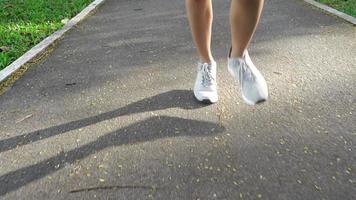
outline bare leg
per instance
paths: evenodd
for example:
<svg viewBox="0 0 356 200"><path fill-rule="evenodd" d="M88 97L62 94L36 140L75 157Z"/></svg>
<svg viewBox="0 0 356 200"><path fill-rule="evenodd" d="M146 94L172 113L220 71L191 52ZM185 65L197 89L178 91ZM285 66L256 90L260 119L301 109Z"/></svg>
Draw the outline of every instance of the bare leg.
<svg viewBox="0 0 356 200"><path fill-rule="evenodd" d="M212 4L211 0L186 0L186 6L190 27L192 33L193 39L197 49L199 57L202 62L211 63L213 59L211 52L211 37L213 14L212 8Z"/></svg>
<svg viewBox="0 0 356 200"><path fill-rule="evenodd" d="M261 15L263 7L264 0L231 0L230 17L231 34L232 42L232 48L231 57L242 57L245 50L248 46L253 35L255 31Z"/></svg>

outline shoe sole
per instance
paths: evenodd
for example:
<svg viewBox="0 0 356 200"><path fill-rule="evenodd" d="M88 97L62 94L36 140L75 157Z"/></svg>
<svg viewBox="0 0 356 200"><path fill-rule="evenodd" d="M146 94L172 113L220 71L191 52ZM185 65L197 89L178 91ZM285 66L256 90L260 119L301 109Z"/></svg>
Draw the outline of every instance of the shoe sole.
<svg viewBox="0 0 356 200"><path fill-rule="evenodd" d="M200 103L207 104L207 105L216 103L218 100L218 99L217 97L215 101L213 101L209 99L198 99L196 95L194 94L196 93L193 93L194 99ZM216 98L214 98L212 98L214 99Z"/></svg>
<svg viewBox="0 0 356 200"><path fill-rule="evenodd" d="M205 100L199 101L204 104L209 104L207 105L212 104L216 102L213 102L207 99L203 99Z"/></svg>
<svg viewBox="0 0 356 200"><path fill-rule="evenodd" d="M256 104L261 104L267 101L266 99L262 99L258 101L257 100Z"/></svg>
<svg viewBox="0 0 356 200"><path fill-rule="evenodd" d="M214 102L208 99L205 99L201 100L197 99L194 95L194 99L198 102L203 104L210 105L216 103L217 101Z"/></svg>

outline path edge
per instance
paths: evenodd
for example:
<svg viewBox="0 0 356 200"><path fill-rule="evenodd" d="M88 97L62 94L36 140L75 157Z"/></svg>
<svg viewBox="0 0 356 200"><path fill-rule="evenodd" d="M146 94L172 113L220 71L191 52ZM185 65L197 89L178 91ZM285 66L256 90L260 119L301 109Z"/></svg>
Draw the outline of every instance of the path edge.
<svg viewBox="0 0 356 200"><path fill-rule="evenodd" d="M314 0L303 0L303 1L316 7L326 12L336 16L343 19L344 20L356 26L356 18L354 17L337 10L321 3L317 2Z"/></svg>
<svg viewBox="0 0 356 200"><path fill-rule="evenodd" d="M67 32L80 22L87 17L103 3L106 1L104 0L95 0L86 7L79 13L67 22L63 27L52 34L33 47L24 54L9 65L0 71L0 83L7 79L18 70L27 63L38 56L46 50L58 40L64 36Z"/></svg>

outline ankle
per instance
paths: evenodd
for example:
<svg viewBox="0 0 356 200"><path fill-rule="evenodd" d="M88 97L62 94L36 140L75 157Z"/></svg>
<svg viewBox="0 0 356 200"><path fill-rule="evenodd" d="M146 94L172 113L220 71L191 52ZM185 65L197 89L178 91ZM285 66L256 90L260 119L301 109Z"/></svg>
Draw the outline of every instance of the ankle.
<svg viewBox="0 0 356 200"><path fill-rule="evenodd" d="M231 58L242 58L243 56L243 52L236 52L232 51L230 57Z"/></svg>
<svg viewBox="0 0 356 200"><path fill-rule="evenodd" d="M231 48L231 50L229 56L231 58L241 58L243 57L246 50L244 49Z"/></svg>
<svg viewBox="0 0 356 200"><path fill-rule="evenodd" d="M215 63L215 62L214 58L210 57L207 57L203 58L205 57L200 57L199 62L204 63L210 64Z"/></svg>
<svg viewBox="0 0 356 200"><path fill-rule="evenodd" d="M216 67L216 62L213 60L209 62L204 62L200 60L198 63L200 64L198 65L202 65L206 64L213 67Z"/></svg>

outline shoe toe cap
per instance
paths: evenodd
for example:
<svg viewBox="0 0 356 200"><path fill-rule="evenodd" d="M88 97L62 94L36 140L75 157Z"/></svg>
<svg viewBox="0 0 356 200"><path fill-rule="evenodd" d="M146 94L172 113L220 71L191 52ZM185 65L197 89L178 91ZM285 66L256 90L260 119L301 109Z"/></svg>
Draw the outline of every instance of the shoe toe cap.
<svg viewBox="0 0 356 200"><path fill-rule="evenodd" d="M260 84L248 84L244 85L243 90L242 88L243 97L246 102L251 105L253 105L264 102L265 101L268 99L268 90L266 84L264 84L258 83Z"/></svg>

